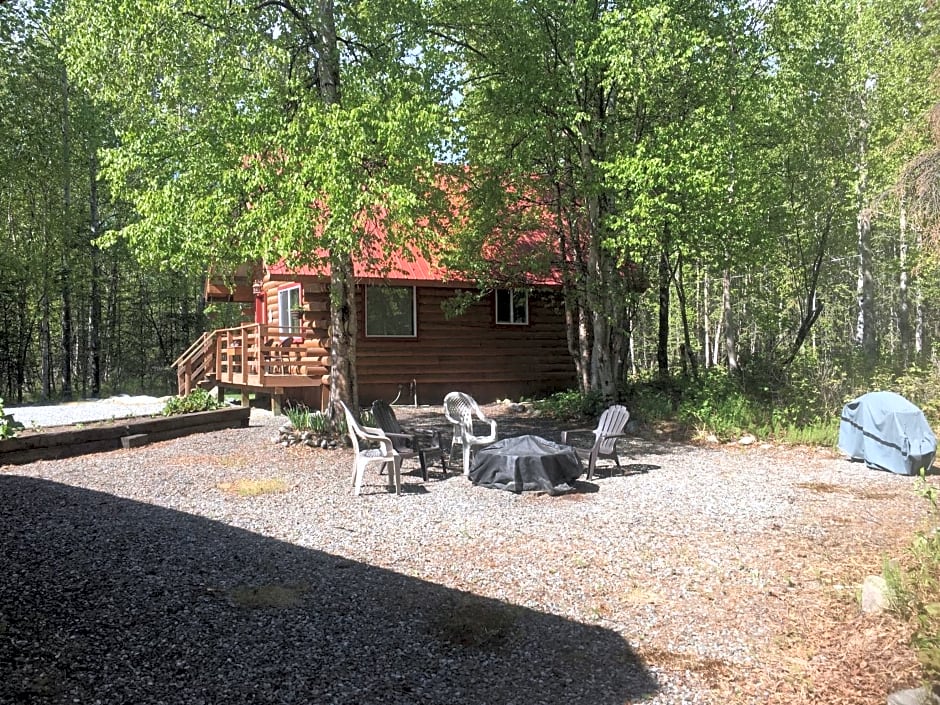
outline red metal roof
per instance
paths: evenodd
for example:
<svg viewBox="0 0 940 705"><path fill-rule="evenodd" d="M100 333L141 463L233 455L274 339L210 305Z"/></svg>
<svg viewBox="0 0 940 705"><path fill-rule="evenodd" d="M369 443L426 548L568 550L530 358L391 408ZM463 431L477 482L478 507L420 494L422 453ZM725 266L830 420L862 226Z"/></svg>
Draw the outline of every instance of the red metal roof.
<svg viewBox="0 0 940 705"><path fill-rule="evenodd" d="M361 279L404 280L415 282L467 282L463 278L430 261L414 248L408 248L408 255L401 252L394 252L387 254L380 252L378 246L373 246L365 252L353 257L355 277ZM330 266L326 258L326 251L317 251L316 256L321 259L321 263L289 267L284 261L268 266L269 273L273 275L286 275L330 277Z"/></svg>

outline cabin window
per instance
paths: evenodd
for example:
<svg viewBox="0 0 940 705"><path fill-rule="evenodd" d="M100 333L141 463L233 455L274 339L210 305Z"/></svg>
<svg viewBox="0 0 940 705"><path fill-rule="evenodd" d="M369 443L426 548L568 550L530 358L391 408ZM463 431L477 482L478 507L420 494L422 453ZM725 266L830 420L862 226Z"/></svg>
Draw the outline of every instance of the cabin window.
<svg viewBox="0 0 940 705"><path fill-rule="evenodd" d="M278 295L278 326L282 329L282 333L291 335L300 333L300 322L299 317L292 316L292 311L301 309L301 289L299 285L279 290Z"/></svg>
<svg viewBox="0 0 940 705"><path fill-rule="evenodd" d="M366 286L365 307L365 335L372 337L416 337L416 324L415 287Z"/></svg>
<svg viewBox="0 0 940 705"><path fill-rule="evenodd" d="M495 293L496 311L496 323L502 325L523 325L528 324L528 301L527 292L508 289L497 289Z"/></svg>

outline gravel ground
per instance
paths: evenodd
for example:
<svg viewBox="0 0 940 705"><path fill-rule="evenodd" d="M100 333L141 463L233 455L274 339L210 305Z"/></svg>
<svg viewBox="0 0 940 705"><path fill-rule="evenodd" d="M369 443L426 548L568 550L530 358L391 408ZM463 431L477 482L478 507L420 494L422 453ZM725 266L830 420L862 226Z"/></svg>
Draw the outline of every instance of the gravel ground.
<svg viewBox="0 0 940 705"><path fill-rule="evenodd" d="M68 402L52 405L6 407L4 411L27 428L40 427L46 428L56 426L137 416L145 416L161 413L168 397L118 395L105 399Z"/></svg>
<svg viewBox="0 0 940 705"><path fill-rule="evenodd" d="M884 702L886 693L918 682L903 627L886 618L858 615L856 590L865 575L879 572L884 556L899 555L926 513L913 479L865 469L826 452L765 446L691 447L644 432L622 446L625 474L578 481L576 493L558 497L487 490L433 468L429 482L407 473L402 497L387 493L383 476L368 472L362 497L350 495L351 452L274 445L277 419L258 415L250 427L197 435L135 449L0 469L0 703L302 703L470 705ZM486 406L500 424L500 437L530 432L556 438L552 423ZM399 419L428 423L444 420L436 409L400 409Z"/></svg>

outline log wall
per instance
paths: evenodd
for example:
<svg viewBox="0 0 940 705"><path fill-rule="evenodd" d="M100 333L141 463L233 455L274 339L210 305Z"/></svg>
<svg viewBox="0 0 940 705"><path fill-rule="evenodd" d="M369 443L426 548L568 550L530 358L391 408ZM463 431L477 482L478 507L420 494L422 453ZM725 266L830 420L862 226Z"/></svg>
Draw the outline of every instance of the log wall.
<svg viewBox="0 0 940 705"><path fill-rule="evenodd" d="M377 398L394 400L401 384L415 380L419 404L440 404L447 392L458 390L470 394L482 403L504 398L514 399L571 388L576 382L573 364L567 349L564 315L560 300L551 294L532 294L529 298L529 323L525 325L496 325L493 295L489 296L452 320L445 317L442 304L454 294L454 288L418 287L417 292L417 338L370 338L365 336L363 290L359 290L359 339L357 352L360 402L365 405ZM398 402L406 401L407 391Z"/></svg>
<svg viewBox="0 0 940 705"><path fill-rule="evenodd" d="M574 366L567 349L563 307L560 297L553 292L534 293L529 296L529 323L525 325L496 325L493 294L473 305L461 315L451 319L445 318L443 305L456 291L453 287L433 286L417 287L417 338L387 338L365 337L364 285L357 287L358 317L357 365L360 402L366 406L379 397L392 402L399 394L399 387L414 382L420 404L440 404L447 392L458 390L469 393L482 403L504 398L514 399L568 389L576 385ZM304 335L320 338L328 346L329 326L328 290L324 283L313 280L302 280L304 311L302 324ZM265 282L265 299L268 321L277 322L278 290L286 281ZM405 389L398 403L413 400Z"/></svg>

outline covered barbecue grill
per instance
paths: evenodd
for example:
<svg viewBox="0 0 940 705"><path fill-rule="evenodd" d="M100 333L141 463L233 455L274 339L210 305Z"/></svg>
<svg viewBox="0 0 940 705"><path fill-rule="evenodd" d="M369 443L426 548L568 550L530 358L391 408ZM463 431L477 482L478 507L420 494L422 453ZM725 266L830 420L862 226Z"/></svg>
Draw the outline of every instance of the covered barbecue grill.
<svg viewBox="0 0 940 705"><path fill-rule="evenodd" d="M841 415L838 447L853 460L862 461L869 467L890 471L897 474L912 475L919 473L921 469L929 471L936 452L936 439L922 411L915 405L900 395L890 392L874 392L863 395L845 405Z"/></svg>

